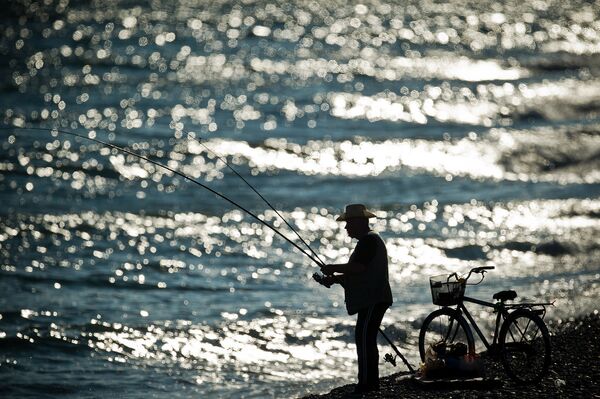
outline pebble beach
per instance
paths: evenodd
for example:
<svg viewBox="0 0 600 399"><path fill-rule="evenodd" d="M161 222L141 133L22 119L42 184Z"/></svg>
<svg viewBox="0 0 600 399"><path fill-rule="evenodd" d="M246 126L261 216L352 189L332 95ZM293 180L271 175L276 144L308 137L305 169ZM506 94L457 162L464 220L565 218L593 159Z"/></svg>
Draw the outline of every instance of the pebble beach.
<svg viewBox="0 0 600 399"><path fill-rule="evenodd" d="M381 398L496 398L518 398L522 399L545 398L600 398L600 316L597 312L584 317L560 323L553 323L549 325L552 336L552 363L549 374L538 384L531 386L519 386L510 381L501 369L486 359L486 382L419 382L415 380L406 372L400 372L381 379L381 387L379 391L361 395L353 394L353 384L336 388L325 394L306 395L303 399Z"/></svg>

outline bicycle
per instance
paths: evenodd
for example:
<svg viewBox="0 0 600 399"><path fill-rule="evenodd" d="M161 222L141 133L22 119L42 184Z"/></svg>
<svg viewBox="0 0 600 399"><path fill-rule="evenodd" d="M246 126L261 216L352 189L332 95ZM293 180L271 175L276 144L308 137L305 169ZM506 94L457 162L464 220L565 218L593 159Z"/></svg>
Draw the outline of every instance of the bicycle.
<svg viewBox="0 0 600 399"><path fill-rule="evenodd" d="M549 332L543 320L546 313L546 307L554 303L528 303L506 304L518 297L514 290L499 291L493 295L494 303L464 296L466 285L478 285L483 281L488 270L494 270L494 265L472 268L466 278L459 277L457 273L447 275L430 277L430 283L433 303L443 307L428 315L424 321L419 334L419 348L421 360L425 361L426 349L438 343L453 344L460 343L465 344L469 355L475 355L475 345L471 325L487 349L489 354L495 359L499 357L507 374L519 384L529 384L538 382L547 374L551 361L551 346ZM492 344L490 344L465 306L465 302L491 308L497 313ZM481 274L481 281L471 284L467 283L472 274Z"/></svg>

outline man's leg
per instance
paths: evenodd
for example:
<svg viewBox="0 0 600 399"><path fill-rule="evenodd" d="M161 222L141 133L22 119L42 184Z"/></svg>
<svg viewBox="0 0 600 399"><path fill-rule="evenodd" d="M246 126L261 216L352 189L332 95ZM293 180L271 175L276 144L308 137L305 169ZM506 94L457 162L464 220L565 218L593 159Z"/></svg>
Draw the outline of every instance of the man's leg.
<svg viewBox="0 0 600 399"><path fill-rule="evenodd" d="M355 341L357 353L358 367L358 379L357 390L364 390L367 388L368 370L367 341L367 336L369 321L372 317L374 306L369 307L359 311L355 328Z"/></svg>
<svg viewBox="0 0 600 399"><path fill-rule="evenodd" d="M379 374L378 370L379 360L379 356L377 344L377 337L379 332L379 328L384 315L389 306L388 304L378 304L370 308L372 309L368 322L366 334L364 334L365 339L366 369L365 373L366 377L364 381L369 389L377 389L379 386Z"/></svg>

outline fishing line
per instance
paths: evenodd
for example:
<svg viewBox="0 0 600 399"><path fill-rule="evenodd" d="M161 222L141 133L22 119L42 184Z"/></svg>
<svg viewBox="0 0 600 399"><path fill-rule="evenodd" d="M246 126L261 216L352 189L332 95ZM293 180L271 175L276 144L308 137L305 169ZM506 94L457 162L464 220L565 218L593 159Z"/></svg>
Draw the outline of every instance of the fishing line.
<svg viewBox="0 0 600 399"><path fill-rule="evenodd" d="M197 139L188 133L188 140L193 140L197 142L201 145L210 153L222 162L237 176L273 210L296 235L300 240L311 252L321 264L321 266L325 264L311 247L290 224L265 197L240 174L224 159L206 145L203 143L201 139Z"/></svg>
<svg viewBox="0 0 600 399"><path fill-rule="evenodd" d="M0 127L0 130L14 130L18 129L23 130L49 131L68 135L92 141L105 146L141 159L163 168L207 190L243 211L273 231L309 258L320 267L324 263L315 258L269 223L259 218L257 215L223 194L187 175L157 161L122 147L94 138L70 131L53 128L33 127Z"/></svg>

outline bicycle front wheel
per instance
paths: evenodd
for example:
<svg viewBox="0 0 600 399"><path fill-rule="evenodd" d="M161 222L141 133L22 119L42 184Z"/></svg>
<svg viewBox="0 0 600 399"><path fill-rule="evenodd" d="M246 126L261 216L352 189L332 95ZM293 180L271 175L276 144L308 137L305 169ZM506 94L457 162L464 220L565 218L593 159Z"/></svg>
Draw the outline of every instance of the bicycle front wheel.
<svg viewBox="0 0 600 399"><path fill-rule="evenodd" d="M419 336L419 348L421 360L425 362L425 354L429 346L442 342L449 344L464 343L468 349L468 353L475 353L474 341L471 329L464 318L458 311L451 308L444 307L433 312L425 319L421 328Z"/></svg>
<svg viewBox="0 0 600 399"><path fill-rule="evenodd" d="M500 350L503 365L508 375L519 384L529 384L538 382L547 374L551 361L551 354L550 337L546 325L538 315L528 310L517 310L509 315L502 325L499 338Z"/></svg>

